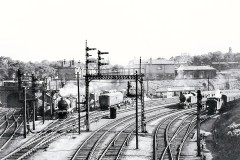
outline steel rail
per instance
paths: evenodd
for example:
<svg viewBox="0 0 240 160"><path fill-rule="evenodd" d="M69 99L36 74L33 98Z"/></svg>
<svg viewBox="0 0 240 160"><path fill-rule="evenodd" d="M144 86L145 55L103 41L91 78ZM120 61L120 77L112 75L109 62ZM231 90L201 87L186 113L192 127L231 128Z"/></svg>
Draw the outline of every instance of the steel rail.
<svg viewBox="0 0 240 160"><path fill-rule="evenodd" d="M176 115L170 115L168 116L162 120L160 122L157 126L154 132L153 141L153 159L156 160L157 158L157 151L156 153L157 149L157 136L161 126L169 120L171 119L169 118L172 118ZM183 110L180 115L180 116L190 112L192 112L193 109L186 109L188 110ZM160 158L162 156L161 154ZM164 133L165 135L165 132ZM165 143L165 140L164 141Z"/></svg>
<svg viewBox="0 0 240 160"><path fill-rule="evenodd" d="M118 141L120 136L123 132L127 133L126 129L130 129L128 128L133 127L133 129L131 129L131 130L127 135L122 143L120 148L119 149L115 159L119 159L120 155L121 152L124 146L130 138L135 130L136 130L135 124L134 122L130 124L125 127L120 131L119 132L112 140L105 149L104 151L98 159L99 160L103 159L110 147L115 143L116 143L117 139ZM155 114L157 115L152 115L152 117L150 119L146 120L146 123L148 123L148 122L156 119L160 117L159 116L165 115L169 113L171 113L175 111L178 112L176 111L178 110L174 110L174 111L169 111L158 114L160 113ZM139 128L142 126L137 127Z"/></svg>
<svg viewBox="0 0 240 160"><path fill-rule="evenodd" d="M171 138L170 139L169 141L169 136L168 134L170 126L171 124L172 126L172 123L181 117L185 115L185 112L184 114L174 118L171 122L169 122L165 130L165 140L167 145L166 145L162 154L161 160L163 159L166 154L167 150L169 151L170 159L174 159L173 158L172 152L170 146L171 143L174 139L179 132L180 134L181 129L182 131L186 125L182 127L182 126L186 121L188 119L194 115L188 115L181 123L177 128L175 132ZM189 114L188 112L187 114Z"/></svg>

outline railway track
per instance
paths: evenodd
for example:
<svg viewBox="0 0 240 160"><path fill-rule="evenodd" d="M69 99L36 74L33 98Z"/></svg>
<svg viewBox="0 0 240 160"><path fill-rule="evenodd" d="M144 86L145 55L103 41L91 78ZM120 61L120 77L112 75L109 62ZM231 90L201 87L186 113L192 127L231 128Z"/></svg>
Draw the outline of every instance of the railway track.
<svg viewBox="0 0 240 160"><path fill-rule="evenodd" d="M186 133L182 140L180 144L179 145L178 149L178 153L176 157L176 160L184 159L184 155L181 155L183 148L184 145L186 141L189 136L193 131L196 127L197 125L192 123L192 124L189 128L189 130L187 134ZM213 116L213 115L211 116L206 116L202 117L201 121L199 122L202 123L203 123L208 120L212 118Z"/></svg>
<svg viewBox="0 0 240 160"><path fill-rule="evenodd" d="M51 124L47 126L39 132L37 133L31 138L23 144L18 148L12 152L11 152L1 159L22 159L28 156L41 147L47 143L53 140L59 136L57 133L58 130L63 127L64 124L69 122L70 123L72 119L70 118L66 118L68 119L60 120L56 120L51 123Z"/></svg>
<svg viewBox="0 0 240 160"><path fill-rule="evenodd" d="M97 130L82 143L74 154L71 158L72 160L75 159L116 159L119 157L125 143L126 144L130 139L130 138L135 130L135 113L125 117L121 118L107 124L103 126ZM155 113L153 112L159 111L159 108L156 108L146 111L146 114L151 113ZM153 115L150 117L154 117L154 116L159 118L159 112L158 112ZM170 113L174 111L169 111L167 112L162 113L162 116ZM115 129L118 128L123 125L124 123L124 126L119 130ZM104 141L108 138L108 142Z"/></svg>
<svg viewBox="0 0 240 160"><path fill-rule="evenodd" d="M10 142L14 137L19 128L21 127L22 123L22 119L20 114L20 109L15 109L13 110L9 110L5 115L5 120L0 126L1 128L5 123L6 125L3 131L0 135L0 154L2 149L3 150Z"/></svg>
<svg viewBox="0 0 240 160"><path fill-rule="evenodd" d="M153 158L154 160L159 159L169 158L170 159L172 158L171 149L170 151L169 146L170 142L172 142L173 138L174 137L175 137L183 123L186 122L186 119L184 120L181 119L181 117L186 117L187 114L192 113L193 113L193 109L189 109L187 110L183 110L185 111L180 114L176 115L171 115L163 119L157 126L153 136ZM176 126L179 126L175 129L173 130L172 128L172 132L174 132L170 138L169 140L169 134L170 126L173 125L174 121L177 125L177 120L181 121L179 122L181 123ZM188 119L188 116L187 117Z"/></svg>
<svg viewBox="0 0 240 160"><path fill-rule="evenodd" d="M171 160L175 159L179 160L181 156L181 152L184 145L187 139L192 132L196 126L195 121L196 123L196 113L193 108L184 113L174 117L175 116L170 116L165 119L159 123L154 133L153 144L153 158L154 160L158 159L163 160ZM210 118L210 117L205 116L202 120L201 122L203 122Z"/></svg>
<svg viewBox="0 0 240 160"><path fill-rule="evenodd" d="M40 149L47 145L58 138L66 134L73 129L74 129L72 125L73 123L77 124L78 119L76 117L71 119L61 121L59 120L54 121L54 122L42 130L41 132L37 133L25 143L21 146L15 150L6 155L3 159L23 159L29 156L39 149ZM99 115L99 112L96 112L92 113L91 118L92 116L91 121L95 121L97 117L98 119L104 116L109 114L109 110ZM161 105L165 102L154 101L150 101L146 103L146 108L150 108L157 105ZM130 111L135 109L131 107L126 109L120 110L117 112L125 112ZM81 121L80 126L84 125L82 118ZM84 116L80 117L83 118ZM77 128L77 126L74 127Z"/></svg>
<svg viewBox="0 0 240 160"><path fill-rule="evenodd" d="M121 158L121 154L124 148L124 146L127 146L129 142L134 135L136 129L135 126L135 122L127 126L123 129L117 134L115 136L112 140L104 150L101 154L101 156L97 159L100 160L104 159L111 160L116 160ZM166 116L166 114L171 114L175 115L175 113L179 112L178 110L172 111L174 110L170 111L169 111L153 115L147 117L146 121L144 122L148 123L155 120L160 118L164 116ZM140 125L139 123L139 127L140 129Z"/></svg>

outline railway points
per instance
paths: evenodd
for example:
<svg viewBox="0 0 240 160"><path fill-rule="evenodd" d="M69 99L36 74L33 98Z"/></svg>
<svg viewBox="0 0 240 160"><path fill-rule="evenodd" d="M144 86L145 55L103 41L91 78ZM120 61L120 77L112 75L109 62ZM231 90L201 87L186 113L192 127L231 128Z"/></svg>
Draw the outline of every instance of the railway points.
<svg viewBox="0 0 240 160"><path fill-rule="evenodd" d="M70 89L77 90L77 93L63 94L68 89L60 90L69 85L63 82L60 89L51 90L47 85L46 78L43 78L43 82L37 85L37 78L32 75L32 81L24 80L24 75L18 69L18 85L19 101L23 104L22 111L6 110L0 116L0 129L1 159L38 159L52 157L59 159L152 159L189 159L189 157L198 159L204 153L200 147L200 123L203 123L209 119L215 114L219 114L229 109L229 105L233 105L239 102L240 95L238 90L228 90L206 91L194 93L193 89L182 92L181 90L171 90L172 93L163 98L163 95L158 95L156 99L147 98L144 87L142 68L140 58L140 68L130 73L126 74L125 69L121 72L115 72L109 73L107 69L101 70L100 66L106 64L101 62L100 53L106 53L98 51L98 65L97 69L88 70L88 65L95 61L89 58L91 55L87 52L96 48L89 48L86 42L86 52L85 75L81 74L82 80L85 80L85 88L80 87L80 75L77 71L77 78L73 79ZM103 91L99 93L90 93L90 82L94 81L111 80L117 81L130 79L133 83L128 82L127 89ZM195 151L189 150L188 146L192 144L192 139L188 137L192 135L197 127L197 156ZM80 95L80 89L85 90L85 95ZM24 133L24 139L18 135ZM206 111L209 115L204 115Z"/></svg>
<svg viewBox="0 0 240 160"><path fill-rule="evenodd" d="M82 132L80 136L77 133L77 121L73 124L66 125L66 127L69 127L68 132L50 143L42 141L43 144L36 150L36 153L30 153L31 157L33 157L37 159L41 157L46 157L53 156L57 152L59 152L59 158L70 158L73 153L78 145L82 143L85 139L91 135L93 131L97 130L98 127L110 122L114 121L114 119L101 119L104 117L109 117L109 111L103 111L101 118L97 118L91 122L95 128L90 132ZM164 119L155 111L158 118L154 119L151 121L147 122L149 118L147 112L146 114L147 120L146 118L147 126L147 133L139 133L139 141L142 145L140 146L138 150L131 148L137 143L134 143L135 139L134 133L127 143L129 145L123 147L121 155L121 159L130 159L134 157L137 158L133 154L137 154L144 159L149 159L152 155L152 150L146 146L152 146L152 141L151 143L147 142L152 139L152 135L155 127L158 123L160 121ZM175 99L165 99L163 100L150 100L145 102L146 108L146 112L149 108L153 109L161 106L162 108L157 110L163 112L167 110L172 113L174 109L179 112L183 112L186 110L178 110L177 105L173 106L179 100ZM127 113L122 107L118 112L117 119L119 119L127 114L134 113L135 111L134 106L130 105L128 107L124 107L129 111ZM36 121L37 126L38 130L35 131L35 133L41 130L45 130L42 124L37 124L41 121ZM60 149L68 142L72 142L68 149L64 150ZM93 118L94 119L94 114L99 116L99 111L95 111L91 113ZM106 155L109 155L108 151L113 145L109 145L109 149L106 150ZM71 117L77 119L77 115L75 112ZM32 137L30 133L28 139L29 140L25 139L26 142L30 140L33 136ZM84 117L85 113L81 111L81 117ZM116 141L111 143L119 144L119 143L116 137ZM178 126L179 122L170 126ZM183 154L185 153L186 147L183 147ZM170 115L165 113L165 117ZM121 137L121 133L119 131L119 137ZM105 143L101 142L99 143L102 145ZM167 102L171 105L164 104ZM53 129L49 128L48 132ZM80 122L84 125L83 121ZM49 121L50 123L55 121ZM128 131L129 134L132 131ZM191 143L191 139L189 142ZM131 130L134 131L134 129ZM105 151L100 151L103 152Z"/></svg>

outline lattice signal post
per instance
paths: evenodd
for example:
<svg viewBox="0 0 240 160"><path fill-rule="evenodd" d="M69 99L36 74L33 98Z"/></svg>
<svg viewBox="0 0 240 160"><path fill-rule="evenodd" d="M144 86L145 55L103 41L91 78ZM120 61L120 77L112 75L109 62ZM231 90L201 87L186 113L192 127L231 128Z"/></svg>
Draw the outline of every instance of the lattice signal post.
<svg viewBox="0 0 240 160"><path fill-rule="evenodd" d="M88 64L91 63L95 63L96 61L87 59L91 56L87 51L96 50L96 48L89 48L87 45L87 40L86 42L86 68L85 83L86 95L85 93L86 99L85 103L86 107L86 122L85 120L86 130L88 131L90 130L89 115L89 83L93 80L135 80L136 82L136 147L138 150L138 110L137 112L138 106L137 102L138 98L137 83L140 82L141 86L141 90L144 90L143 89L143 80L144 74L140 73L139 75L136 70L136 73L132 75L120 75L122 74L113 75L101 74L100 69L100 67L99 62L98 65L98 72L94 74L89 74L88 69ZM141 123L143 129L144 127L144 123L145 119L144 114L144 100L145 99L141 98L141 104L142 102L141 109ZM143 96L143 92L141 91L141 96ZM100 62L101 58L97 58ZM106 54L108 53L106 52L105 52Z"/></svg>

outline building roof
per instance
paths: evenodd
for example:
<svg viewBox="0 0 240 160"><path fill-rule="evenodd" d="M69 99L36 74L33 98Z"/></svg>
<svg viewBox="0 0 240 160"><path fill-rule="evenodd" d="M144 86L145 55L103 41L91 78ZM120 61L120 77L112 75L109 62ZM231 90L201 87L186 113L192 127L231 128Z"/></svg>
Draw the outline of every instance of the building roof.
<svg viewBox="0 0 240 160"><path fill-rule="evenodd" d="M239 62L212 62L212 64L239 64Z"/></svg>
<svg viewBox="0 0 240 160"><path fill-rule="evenodd" d="M178 87L166 88L167 87L163 88L156 89L156 92L173 92L188 91L195 91L195 87Z"/></svg>
<svg viewBox="0 0 240 160"><path fill-rule="evenodd" d="M166 64L169 64L174 65L174 61L172 61L164 59L155 59L151 60L151 59L143 63L146 65L151 64L155 65L162 64L168 65Z"/></svg>
<svg viewBox="0 0 240 160"><path fill-rule="evenodd" d="M208 66L181 66L177 69L175 70L217 70L215 68Z"/></svg>

